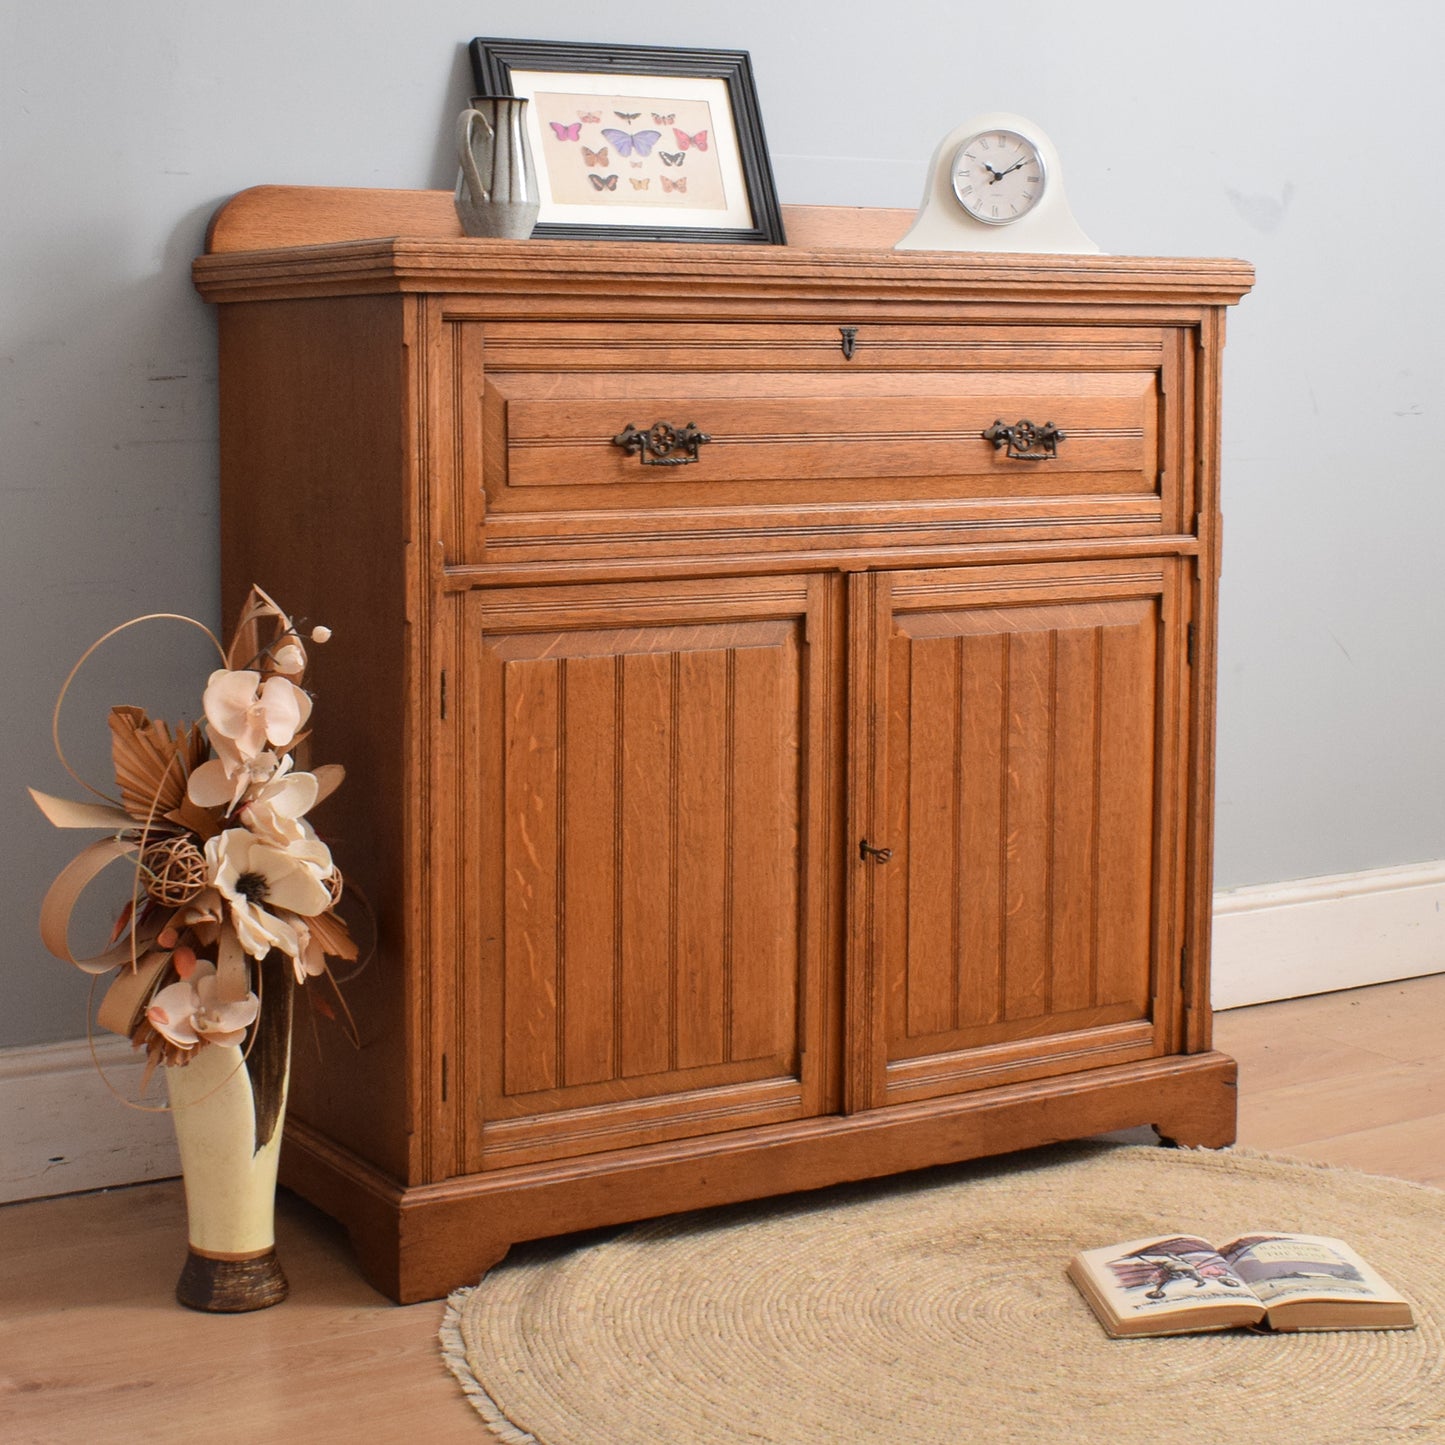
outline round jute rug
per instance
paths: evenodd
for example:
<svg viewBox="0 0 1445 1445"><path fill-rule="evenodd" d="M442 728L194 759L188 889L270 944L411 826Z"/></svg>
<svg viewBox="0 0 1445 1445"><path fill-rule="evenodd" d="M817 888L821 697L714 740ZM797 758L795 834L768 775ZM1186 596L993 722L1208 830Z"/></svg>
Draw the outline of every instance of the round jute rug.
<svg viewBox="0 0 1445 1445"><path fill-rule="evenodd" d="M1090 1144L647 1223L590 1244L526 1246L449 1304L442 1335L444 1355L493 1433L519 1445L729 1445L733 1442L822 1445L893 1442L1191 1445L1366 1445L1370 1442L1445 1442L1445 1194L1422 1186L1249 1154ZM1277 1335L1237 1332L1127 1341L1108 1339L1063 1272L1077 1250L1174 1230L1222 1240L1256 1228L1344 1237L1413 1303L1419 1327L1412 1331Z"/></svg>

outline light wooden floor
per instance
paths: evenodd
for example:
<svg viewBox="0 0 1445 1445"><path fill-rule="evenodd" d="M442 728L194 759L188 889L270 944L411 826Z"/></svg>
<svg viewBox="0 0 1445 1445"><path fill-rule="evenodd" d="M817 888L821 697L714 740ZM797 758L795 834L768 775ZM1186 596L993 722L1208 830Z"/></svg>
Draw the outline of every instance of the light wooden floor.
<svg viewBox="0 0 1445 1445"><path fill-rule="evenodd" d="M278 1204L278 1248L292 1283L292 1297L277 1309L237 1318L196 1315L174 1304L171 1293L184 1249L184 1209L178 1182L0 1207L0 1439L7 1445L150 1442L357 1442L361 1445L482 1445L490 1438L442 1364L435 1341L442 1305L392 1306L359 1279L343 1236L328 1220L288 1194ZM1216 1043L1241 1063L1240 1143L1445 1186L1445 974L1423 979L1220 1014Z"/></svg>

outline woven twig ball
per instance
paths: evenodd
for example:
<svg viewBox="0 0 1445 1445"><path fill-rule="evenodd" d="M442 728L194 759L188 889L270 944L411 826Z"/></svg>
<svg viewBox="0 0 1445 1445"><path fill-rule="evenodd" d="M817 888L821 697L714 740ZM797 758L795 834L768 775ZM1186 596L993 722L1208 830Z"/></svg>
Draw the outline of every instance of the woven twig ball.
<svg viewBox="0 0 1445 1445"><path fill-rule="evenodd" d="M148 895L165 905L175 907L188 902L201 892L207 882L207 864L204 856L190 837L177 835L152 844L146 848L142 856L142 870Z"/></svg>

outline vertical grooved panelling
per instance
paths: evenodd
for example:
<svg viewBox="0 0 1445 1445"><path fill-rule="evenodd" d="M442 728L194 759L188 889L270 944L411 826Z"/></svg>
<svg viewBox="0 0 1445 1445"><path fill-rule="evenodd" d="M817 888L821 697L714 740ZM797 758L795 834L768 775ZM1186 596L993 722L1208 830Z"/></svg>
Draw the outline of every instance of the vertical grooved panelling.
<svg viewBox="0 0 1445 1445"><path fill-rule="evenodd" d="M556 969L556 1031L557 1083L565 1083L567 1074L566 1010L567 1006L566 974L567 970L566 945L567 894L566 879L567 849L567 806L568 778L566 762L567 732L567 688L569 659L563 658L557 662L557 705L555 711L555 736L553 750L556 761L555 821L555 861L556 877L554 888L557 905L554 924Z"/></svg>
<svg viewBox="0 0 1445 1445"><path fill-rule="evenodd" d="M953 664L955 684L953 702L952 786L951 797L953 853L953 875L951 891L950 942L951 985L948 998L951 1027L961 1027L963 1007L963 927L962 918L967 877L966 872L967 863L963 835L966 765L965 742L965 700L966 687L965 638L960 635L953 639Z"/></svg>
<svg viewBox="0 0 1445 1445"><path fill-rule="evenodd" d="M1103 838L1102 777L1104 672L1103 630L1097 627L1093 634L1094 685L1093 690L1094 716L1094 731L1092 765L1090 774L1093 826L1090 884L1089 957L1089 1003L1097 1006L1101 1001L1099 983L1101 858Z"/></svg>
<svg viewBox="0 0 1445 1445"><path fill-rule="evenodd" d="M1009 804L1007 834L1007 935L1005 978L1005 1017L1012 1020L1036 1018L1045 1013L1049 829L1047 816L1049 748L1051 719L1049 631L1019 630L1010 634L1008 772Z"/></svg>
<svg viewBox="0 0 1445 1445"><path fill-rule="evenodd" d="M1097 746L1098 724L1097 673L1098 627L1078 626L1059 629L1055 636L1055 674L1052 829L1050 1009L1062 1012L1087 1008L1094 1003L1092 964L1097 864Z"/></svg>
<svg viewBox="0 0 1445 1445"><path fill-rule="evenodd" d="M1103 839L1100 863L1099 898L1100 929L1099 1003L1135 1003L1142 1010L1148 1003L1152 920L1153 828L1156 737L1156 656L1159 610L1151 604L1136 621L1101 628L1104 665L1100 762L1100 827Z"/></svg>
<svg viewBox="0 0 1445 1445"><path fill-rule="evenodd" d="M888 666L893 698L887 741L889 796L905 798L900 900L907 933L889 918L887 1036L891 1059L899 1061L1024 1038L1045 1038L1102 1023L1145 1018L1152 957L1159 602L1151 597L1085 596L896 611Z"/></svg>
<svg viewBox="0 0 1445 1445"><path fill-rule="evenodd" d="M731 988L729 1043L734 1060L761 1058L784 1053L796 1036L796 931L800 893L798 834L800 781L798 753L787 746L797 734L801 705L797 668L799 649L795 635L779 646L740 648L732 654L734 705L729 785L735 799L731 817L730 890Z"/></svg>
<svg viewBox="0 0 1445 1445"><path fill-rule="evenodd" d="M504 1089L509 1095L553 1087L558 1081L558 970L556 918L560 902L557 892L557 791L558 663L548 660L508 662L504 668L505 746L504 774L505 944L504 1001L505 1030Z"/></svg>
<svg viewBox="0 0 1445 1445"><path fill-rule="evenodd" d="M1000 737L999 762L998 896L997 901L999 923L996 968L1000 1019L1007 1017L1010 830L1011 826L1010 784L1012 637L1004 633L1002 641L999 733Z"/></svg>
<svg viewBox="0 0 1445 1445"><path fill-rule="evenodd" d="M1046 852L1042 906L1045 920L1042 931L1043 1013L1054 1011L1054 976L1057 924L1055 902L1056 858L1058 835L1057 806L1057 750L1060 704L1058 685L1058 629L1048 631L1047 740L1047 772L1045 801L1042 821Z"/></svg>
<svg viewBox="0 0 1445 1445"><path fill-rule="evenodd" d="M900 888L898 874L884 882L879 951L884 962L881 1010L890 1031L907 1035L913 954L912 873L916 842L912 806L911 766L912 754L911 731L915 642L904 629L892 626L882 617L877 625L886 630L889 704L879 730L886 761L883 809L877 825L882 846L894 846L900 861L889 866L905 869L909 886Z"/></svg>
<svg viewBox="0 0 1445 1445"><path fill-rule="evenodd" d="M613 1035L612 1050L615 1076L625 1076L624 1029L625 1000L624 981L623 883L624 821L624 750L626 703L625 692L626 678L623 655L612 658L613 676L613 768L612 791L613 807L612 846L612 975L613 993L611 1014Z"/></svg>
<svg viewBox="0 0 1445 1445"><path fill-rule="evenodd" d="M960 636L960 698L959 786L960 932L956 989L959 1000L958 1027L993 1023L1002 1016L1002 911L999 905L1003 890L1004 772L1007 637L994 634Z"/></svg>
<svg viewBox="0 0 1445 1445"><path fill-rule="evenodd" d="M953 980L956 969L953 937L956 827L953 812L956 767L954 711L958 698L957 650L951 636L914 639L908 701L909 734L908 879L908 948L906 988L906 1031L909 1036L932 1034L951 1027Z"/></svg>
<svg viewBox="0 0 1445 1445"><path fill-rule="evenodd" d="M666 734L668 750L668 841L667 878L668 882L667 933L668 944L666 986L668 1043L667 1068L675 1071L679 1062L678 992L679 942L679 841L680 825L679 782L679 736L678 713L680 657L674 652L668 659L669 669L668 718Z"/></svg>
<svg viewBox="0 0 1445 1445"><path fill-rule="evenodd" d="M735 832L738 782L736 770L737 698L737 649L730 649L725 656L725 682L723 712L725 731L722 783L724 814L722 868L723 894L722 1002L723 1058L729 1061L734 1060L734 1001L735 937L734 929L735 849Z"/></svg>
<svg viewBox="0 0 1445 1445"><path fill-rule="evenodd" d="M614 1045L616 1001L618 799L616 789L618 766L618 668L613 657L569 657L564 664L563 709L567 742L559 748L559 764L565 783L561 820L562 898L562 997L563 1083L570 1086L615 1077L617 1053Z"/></svg>
<svg viewBox="0 0 1445 1445"><path fill-rule="evenodd" d="M671 899L673 727L671 694L672 660L666 653L630 653L622 657L621 832L627 843L621 859L620 946L623 972L621 991L623 1002L621 1073L625 1078L663 1072L671 1066Z"/></svg>
<svg viewBox="0 0 1445 1445"><path fill-rule="evenodd" d="M727 701L728 651L720 647L675 653L676 774L674 791L677 828L674 844L675 913L674 996L676 1027L676 1066L684 1069L722 1062L725 1058L726 882L727 871L726 826L729 771L727 765Z"/></svg>

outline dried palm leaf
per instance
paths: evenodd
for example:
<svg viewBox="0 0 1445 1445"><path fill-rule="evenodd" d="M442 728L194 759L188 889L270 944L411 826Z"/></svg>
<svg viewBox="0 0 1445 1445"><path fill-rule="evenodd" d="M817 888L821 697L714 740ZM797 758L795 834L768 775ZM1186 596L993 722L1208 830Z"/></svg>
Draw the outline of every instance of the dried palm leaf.
<svg viewBox="0 0 1445 1445"><path fill-rule="evenodd" d="M208 756L208 744L200 725L183 726L175 731L163 720L151 720L141 708L119 706L111 708L108 720L112 735L112 758L124 808L135 820L158 822L186 804L186 790L191 772Z"/></svg>
<svg viewBox="0 0 1445 1445"><path fill-rule="evenodd" d="M344 920L332 910L327 911L306 921L313 938L317 941L325 955L347 961L354 961L358 956L358 947L350 935Z"/></svg>

